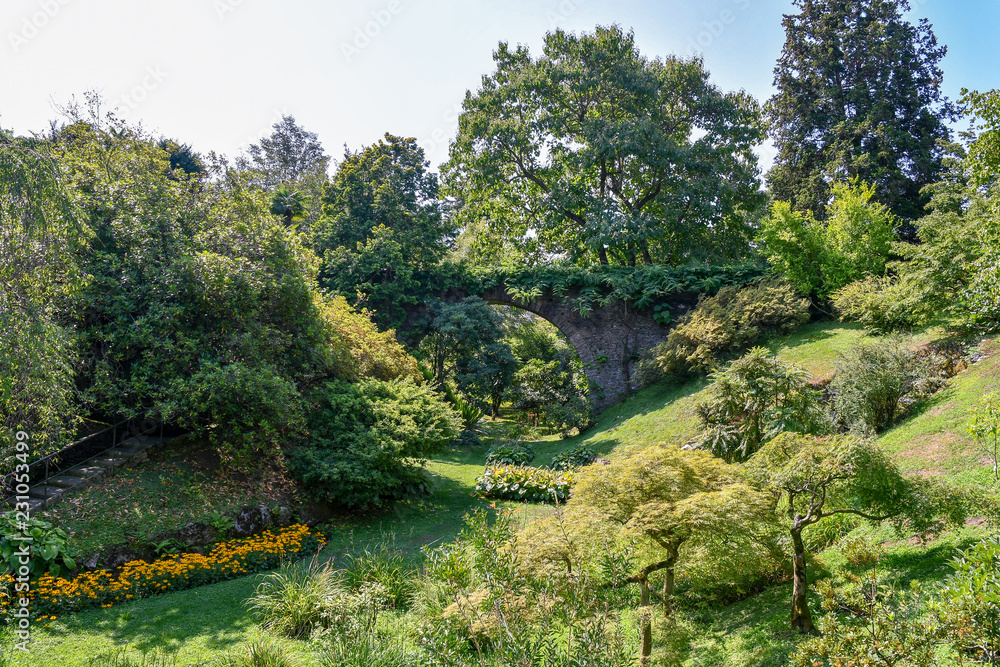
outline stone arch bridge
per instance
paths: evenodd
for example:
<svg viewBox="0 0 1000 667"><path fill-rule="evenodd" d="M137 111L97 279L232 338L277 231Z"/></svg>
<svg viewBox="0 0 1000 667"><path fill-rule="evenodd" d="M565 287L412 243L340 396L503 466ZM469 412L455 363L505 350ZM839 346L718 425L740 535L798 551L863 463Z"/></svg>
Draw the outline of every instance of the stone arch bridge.
<svg viewBox="0 0 1000 667"><path fill-rule="evenodd" d="M442 295L444 301L457 301L469 296L477 296L491 304L516 307L541 317L557 327L573 346L582 360L586 373L592 384L600 388L594 399L595 410L600 411L616 403L629 394L633 388L632 373L640 353L665 340L671 327L659 324L649 312L635 310L622 300L616 300L604 306L594 303L592 310L583 315L575 308L578 292L571 290L559 297L547 292L541 296L527 300L514 297L503 284L480 291L453 289ZM680 292L658 301L669 305L675 318L697 305L698 296L697 292Z"/></svg>

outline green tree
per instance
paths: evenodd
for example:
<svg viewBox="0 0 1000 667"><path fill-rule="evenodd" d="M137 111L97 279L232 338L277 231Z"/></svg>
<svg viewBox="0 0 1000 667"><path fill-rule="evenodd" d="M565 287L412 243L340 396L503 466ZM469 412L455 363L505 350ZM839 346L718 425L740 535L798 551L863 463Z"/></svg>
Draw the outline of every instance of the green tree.
<svg viewBox="0 0 1000 667"><path fill-rule="evenodd" d="M429 306L429 320L426 334L419 346L421 352L431 365L434 381L442 384L450 382L457 384L459 390L479 403L490 407L494 415L498 413L501 399L517 368L517 363L508 344L503 341L503 321L501 316L479 297L468 297L458 303L432 302Z"/></svg>
<svg viewBox="0 0 1000 667"><path fill-rule="evenodd" d="M251 171L255 174L254 182L266 190L272 190L283 184L293 185L311 173L316 172L326 173L330 160L326 155L317 135L299 126L291 115L283 115L281 119L272 125L273 132L247 148L246 153L237 159L238 168Z"/></svg>
<svg viewBox="0 0 1000 667"><path fill-rule="evenodd" d="M462 223L476 230L479 252L516 261L561 256L580 264L678 263L693 257L733 257L745 252L749 238L749 221L763 201L757 185L757 161L752 149L762 138L758 105L746 92L725 94L709 82L701 60L673 57L649 59L637 51L633 34L614 26L578 36L559 29L546 35L542 56L534 59L525 46L514 49L502 42L494 53L496 72L484 78L479 90L466 96L448 163L443 168L449 191L462 205L459 215Z"/></svg>
<svg viewBox="0 0 1000 667"><path fill-rule="evenodd" d="M1000 481L1000 395L992 392L982 397L979 404L970 411L968 425L968 432L975 440L981 453L985 455L992 464L992 470L995 481Z"/></svg>
<svg viewBox="0 0 1000 667"><path fill-rule="evenodd" d="M753 455L762 444L783 432L821 433L828 429L828 418L819 405L820 392L808 386L809 374L800 367L777 358L759 346L710 376L712 381L705 400L697 404L696 411L703 432L697 439L698 445L729 461L745 461Z"/></svg>
<svg viewBox="0 0 1000 667"><path fill-rule="evenodd" d="M353 384L342 381L327 382L308 394L308 433L290 452L289 469L310 494L325 501L348 507L365 507L376 506L426 487L426 480L419 469L424 459L455 438L461 429L461 418L427 385L418 385L409 379L392 381L367 380Z"/></svg>
<svg viewBox="0 0 1000 667"><path fill-rule="evenodd" d="M626 540L642 541L641 564L622 581L611 582L617 585L635 583L639 585L643 607L650 604L650 575L663 572L662 599L665 613L672 609L675 583L675 568L683 557L695 557L695 545L728 549L755 548L768 541L768 526L773 520L773 498L746 484L735 467L705 452L683 450L675 446L659 445L629 451L605 465L593 465L583 468L562 516L539 520L524 537L525 548L539 550L548 558L562 562L567 568L580 558L578 543L584 540L603 545L616 531ZM642 656L648 658L651 647L651 629L647 620L643 624Z"/></svg>
<svg viewBox="0 0 1000 667"><path fill-rule="evenodd" d="M347 152L324 195L323 214L314 226L313 243L316 250L324 259L321 275L321 285L373 310L382 326L396 326L404 320L404 304L416 304L426 298L433 272L444 256L454 232L453 224L442 215L437 176L430 170L423 151L414 140L386 134L384 139L356 153Z"/></svg>
<svg viewBox="0 0 1000 667"><path fill-rule="evenodd" d="M80 359L74 328L79 310L78 296L87 279L78 262L90 237L81 213L74 205L71 194L66 188L49 145L39 140L16 138L0 130L0 258L0 369L0 463L5 471L11 469L15 433L20 429L30 434L32 459L62 444L60 439L71 434L70 429L78 412L75 371Z"/></svg>
<svg viewBox="0 0 1000 667"><path fill-rule="evenodd" d="M771 214L763 219L758 237L762 252L777 272L801 293L825 300L834 292L848 284L869 275L879 276L885 273L887 263L893 250L894 230L897 220L887 207L874 201L875 187L855 180L848 184L836 183L831 186L833 200L825 207L826 219L819 222L810 211L802 212L795 210L790 202L778 201L772 207Z"/></svg>
<svg viewBox="0 0 1000 667"><path fill-rule="evenodd" d="M979 133L970 150L968 163L974 179L980 184L995 183L1000 172L1000 90L995 89L982 93L978 91L963 89L961 101L974 122L978 122Z"/></svg>
<svg viewBox="0 0 1000 667"><path fill-rule="evenodd" d="M794 0L799 13L784 16L785 44L774 71L775 95L767 102L766 113L778 154L767 178L773 198L790 202L794 209L811 211L818 218L825 215L831 183L857 177L876 186L877 198L899 217L910 222L921 216L928 200L920 188L937 181L942 167L939 140L948 139L950 134L946 121L954 118L954 109L941 92L942 73L938 65L947 49L939 46L928 22L922 19L916 27L902 17L910 8L907 0Z"/></svg>
<svg viewBox="0 0 1000 667"><path fill-rule="evenodd" d="M878 523L892 518L899 524L906 522L916 532L928 531L937 525L940 516L956 523L964 520L965 504L930 481L907 478L878 446L853 436L837 435L825 438L785 432L764 445L746 464L748 471L762 486L780 494L779 506L786 519L792 545L793 580L791 622L792 629L804 633L814 633L816 629L807 602L806 548L803 539L804 530L832 516L849 515Z"/></svg>

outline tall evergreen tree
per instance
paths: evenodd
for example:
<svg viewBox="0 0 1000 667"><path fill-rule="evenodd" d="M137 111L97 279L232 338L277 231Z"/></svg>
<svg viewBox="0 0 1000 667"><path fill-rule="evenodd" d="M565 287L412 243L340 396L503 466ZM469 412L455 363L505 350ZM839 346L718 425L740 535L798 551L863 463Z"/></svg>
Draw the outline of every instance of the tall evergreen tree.
<svg viewBox="0 0 1000 667"><path fill-rule="evenodd" d="M829 199L831 181L857 177L876 185L878 199L904 220L920 218L928 198L920 193L921 187L937 181L942 168L942 150L937 142L951 135L944 121L954 117L955 109L941 93L942 73L938 65L947 48L939 45L926 18L913 25L902 16L910 8L907 0L793 0L801 12L783 17L787 40L774 71L777 94L769 100L766 111L779 155L767 178L773 196L822 217Z"/></svg>

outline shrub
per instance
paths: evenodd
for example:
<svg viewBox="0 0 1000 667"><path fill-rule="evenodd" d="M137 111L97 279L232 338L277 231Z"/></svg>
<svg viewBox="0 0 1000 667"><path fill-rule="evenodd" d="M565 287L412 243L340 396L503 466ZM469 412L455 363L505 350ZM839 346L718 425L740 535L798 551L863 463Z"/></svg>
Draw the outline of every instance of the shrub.
<svg viewBox="0 0 1000 667"><path fill-rule="evenodd" d="M479 434L473 431L467 430L462 430L457 439L452 442L453 445L463 447L472 448L481 446L483 444Z"/></svg>
<svg viewBox="0 0 1000 667"><path fill-rule="evenodd" d="M568 499L572 480L571 473L564 473L538 468L514 466L498 466L488 468L476 481L473 493L483 498L535 502L561 502Z"/></svg>
<svg viewBox="0 0 1000 667"><path fill-rule="evenodd" d="M828 207L826 221L817 221L811 213L794 211L788 202L775 202L770 215L763 219L758 240L764 254L777 273L790 282L800 293L824 299L837 290L868 275L883 275L895 238L896 218L885 206L874 201L875 187L856 180L848 184L833 184L833 201Z"/></svg>
<svg viewBox="0 0 1000 667"><path fill-rule="evenodd" d="M550 467L555 470L570 470L588 465L597 459L597 454L589 447L585 445L579 445L575 447L555 455L552 460Z"/></svg>
<svg viewBox="0 0 1000 667"><path fill-rule="evenodd" d="M832 302L842 321L854 321L859 323L872 333L887 333L909 328L917 324L917 319L907 300L907 295L898 282L886 277L872 276L849 284L833 293Z"/></svg>
<svg viewBox="0 0 1000 667"><path fill-rule="evenodd" d="M798 297L787 283L768 281L745 287L725 287L717 295L705 299L670 332L666 341L657 346L640 362L637 379L644 384L650 384L667 375L685 375L710 371L726 359L738 353L769 335L789 333L809 320L809 301Z"/></svg>
<svg viewBox="0 0 1000 667"><path fill-rule="evenodd" d="M417 385L408 380L388 382L368 380L355 384L337 381L325 384L310 395L311 408L308 419L309 437L292 449L289 464L290 472L301 482L308 493L320 499L349 507L378 506L388 500L419 492L425 488L426 483L419 466L423 458L454 440L460 433L460 419L453 409L442 401L429 385Z"/></svg>
<svg viewBox="0 0 1000 667"><path fill-rule="evenodd" d="M58 576L64 568L75 569L76 563L68 556L67 545L68 536L65 531L34 515L26 523L18 518L16 512L5 512L0 519L0 576L10 575L18 570L21 564L18 552L25 543L23 538L30 535L32 555L30 562L30 573L32 577L37 577L47 572L54 576Z"/></svg>
<svg viewBox="0 0 1000 667"><path fill-rule="evenodd" d="M894 337L881 340L860 343L848 351L840 353L831 387L834 392L834 406L841 421L849 427L865 433L878 433L892 425L901 411L904 397L913 392L919 381L928 378L930 374L915 352L907 347L902 339Z"/></svg>
<svg viewBox="0 0 1000 667"><path fill-rule="evenodd" d="M967 549L952 561L951 565L955 571L946 581L942 590L938 613L957 650L973 663L995 665L1000 663L1000 598L997 593L1000 589L1000 537L993 537Z"/></svg>
<svg viewBox="0 0 1000 667"><path fill-rule="evenodd" d="M503 440L493 445L488 451L486 461L487 466L495 466L499 465L510 466L523 466L529 464L535 459L536 455L532 446L519 440Z"/></svg>
<svg viewBox="0 0 1000 667"><path fill-rule="evenodd" d="M207 434L209 441L245 461L277 445L302 430L305 423L301 396L294 383L266 364L250 365L240 362L225 364L209 361L204 363L190 376L174 379L169 390L174 399L161 405L164 417L194 432Z"/></svg>
<svg viewBox="0 0 1000 667"><path fill-rule="evenodd" d="M1000 481L1000 396L995 393L990 393L983 396L979 404L970 411L968 426L968 433L975 439L980 451L992 465L992 472L996 481Z"/></svg>
<svg viewBox="0 0 1000 667"><path fill-rule="evenodd" d="M802 433L820 433L826 430L828 420L819 405L819 392L807 386L808 375L802 368L778 359L762 348L755 348L739 359L734 361L724 370L713 373L707 399L697 404L696 411L703 433L696 439L696 444L729 461L745 461L765 442L786 431Z"/></svg>
<svg viewBox="0 0 1000 667"><path fill-rule="evenodd" d="M256 587L254 596L248 601L248 605L261 621L263 627L280 635L293 638L307 636L322 623L324 610L328 605L330 598L337 593L339 586L339 574L334 571L330 562L320 565L315 557L308 566L286 565L279 570L266 576Z"/></svg>
<svg viewBox="0 0 1000 667"><path fill-rule="evenodd" d="M293 667L297 664L279 644L269 639L258 638L249 641L235 652L225 655L219 662L219 667Z"/></svg>
<svg viewBox="0 0 1000 667"><path fill-rule="evenodd" d="M806 667L821 664L863 665L874 667L894 667L898 665L936 665L936 649L940 639L940 627L926 613L926 600L917 582L912 583L910 590L898 590L880 580L873 569L866 577L848 575L848 584L837 589L827 581L820 582L818 587L823 599L823 607L828 612L819 623L822 635L802 644L793 658L795 666Z"/></svg>

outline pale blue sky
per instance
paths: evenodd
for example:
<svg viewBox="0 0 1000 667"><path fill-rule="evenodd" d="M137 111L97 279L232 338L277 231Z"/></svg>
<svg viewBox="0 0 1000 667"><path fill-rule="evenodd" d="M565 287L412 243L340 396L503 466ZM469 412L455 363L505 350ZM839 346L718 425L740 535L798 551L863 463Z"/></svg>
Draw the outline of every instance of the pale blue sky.
<svg viewBox="0 0 1000 667"><path fill-rule="evenodd" d="M92 88L100 89L132 121L140 120L151 130L193 145L199 152L214 150L231 155L261 136L282 113L290 113L308 129L318 133L330 156L340 158L345 142L352 150L375 141L385 132L417 137L435 166L445 158L463 94L492 69L491 53L500 40L529 45L537 54L545 32L557 26L578 32L613 23L634 29L639 46L648 56L701 51L715 83L727 90L744 88L762 101L771 94L772 69L783 42L781 15L792 11L791 0L617 0L367 0L360 2L297 0L1 0L0 13L0 126L21 133L43 130L55 115L51 104ZM1000 0L916 0L911 18L928 17L949 53L943 63L946 93L954 99L962 86L981 89L1000 88ZM765 165L771 159L769 146L760 148Z"/></svg>

